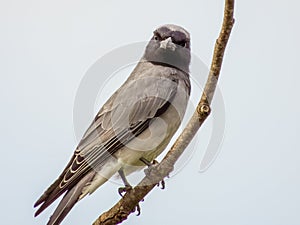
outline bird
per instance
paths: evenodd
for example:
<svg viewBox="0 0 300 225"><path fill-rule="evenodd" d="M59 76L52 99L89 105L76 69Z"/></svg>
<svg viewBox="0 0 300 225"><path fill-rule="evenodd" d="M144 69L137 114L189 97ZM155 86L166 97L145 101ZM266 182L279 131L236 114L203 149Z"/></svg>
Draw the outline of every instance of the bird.
<svg viewBox="0 0 300 225"><path fill-rule="evenodd" d="M68 164L60 175L35 203L34 207L39 207L35 213L36 217L63 194L63 197L46 225L59 225L75 204L87 195L91 194L113 176L120 176L126 188L131 187L126 177L130 174L152 164L156 157L162 153L179 127L186 110L190 95L191 88L189 68L191 59L191 50L190 35L188 31L180 26L172 24L161 25L154 30L153 35L147 44L143 55L125 82L115 91L98 112L77 146Z"/></svg>

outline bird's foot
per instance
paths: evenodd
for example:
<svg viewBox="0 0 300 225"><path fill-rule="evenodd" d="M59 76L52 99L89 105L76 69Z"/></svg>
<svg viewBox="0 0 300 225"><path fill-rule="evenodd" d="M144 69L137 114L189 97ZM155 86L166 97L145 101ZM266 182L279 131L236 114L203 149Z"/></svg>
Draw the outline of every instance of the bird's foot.
<svg viewBox="0 0 300 225"><path fill-rule="evenodd" d="M123 193L125 193L131 190L132 190L132 186L130 185L125 185L125 187L122 187L118 188L118 192L121 197L124 197ZM139 216L141 213L141 208L139 204L137 204L135 208L135 211L137 211L137 215L135 216ZM143 201L144 201L144 199L140 200Z"/></svg>
<svg viewBox="0 0 300 225"><path fill-rule="evenodd" d="M137 214L136 216L139 216L141 213L141 208L139 204L137 204L135 210L136 208Z"/></svg>
<svg viewBox="0 0 300 225"><path fill-rule="evenodd" d="M125 193L131 190L132 190L132 186L130 185L125 185L125 187L120 187L118 188L118 192L121 197L123 197L123 193Z"/></svg>
<svg viewBox="0 0 300 225"><path fill-rule="evenodd" d="M144 170L144 171L146 175L146 176L150 176L148 175L152 172L150 171L157 168L155 167L160 163L156 160L154 160L151 162L146 159L142 157L139 159L145 164L149 167ZM157 183L158 188L161 184L161 189L165 189L165 182L163 178L161 181Z"/></svg>
<svg viewBox="0 0 300 225"><path fill-rule="evenodd" d="M157 186L160 187L161 184L161 188L162 190L165 189L165 182L163 178L158 184L157 182Z"/></svg>

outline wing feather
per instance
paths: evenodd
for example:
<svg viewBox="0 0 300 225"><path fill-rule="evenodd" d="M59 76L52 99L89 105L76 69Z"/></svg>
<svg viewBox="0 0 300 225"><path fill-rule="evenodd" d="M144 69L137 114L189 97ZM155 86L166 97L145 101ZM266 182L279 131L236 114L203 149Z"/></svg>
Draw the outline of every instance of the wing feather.
<svg viewBox="0 0 300 225"><path fill-rule="evenodd" d="M175 95L177 90L178 80L170 74L169 79L166 79L166 76L162 77L158 76L151 79L140 79L133 82L128 79L126 83L111 97L96 116L92 123L85 133L68 165L55 183L49 187L36 203L35 207L43 203L36 213L36 216L61 195L72 188L92 169L101 167L109 157L110 157L119 149L141 133L148 127L151 120L165 111ZM145 74L145 77L151 77L151 70L149 74Z"/></svg>

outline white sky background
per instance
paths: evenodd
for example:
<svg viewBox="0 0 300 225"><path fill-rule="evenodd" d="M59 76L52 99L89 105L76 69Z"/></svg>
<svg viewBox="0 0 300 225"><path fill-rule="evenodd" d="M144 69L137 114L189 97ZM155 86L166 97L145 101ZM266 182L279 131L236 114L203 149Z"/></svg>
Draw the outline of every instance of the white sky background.
<svg viewBox="0 0 300 225"><path fill-rule="evenodd" d="M108 52L123 45L148 40L157 26L167 23L174 23L184 27L192 34L192 51L206 63L210 63L214 43L220 29L223 10L223 0L197 1L115 1L76 1L0 0L0 55L1 147L1 191L0 196L1 224L43 225L55 208L51 207L37 218L33 218L33 203L60 173L69 159L77 143L73 127L73 105L78 86L85 73L95 61ZM235 24L226 53L219 84L225 103L226 132L220 154L212 166L204 173L199 173L200 162L209 137L211 118L200 132L195 152L186 166L173 178L166 180L167 189L163 191L158 188L152 191L141 204L142 214L139 218L132 214L124 224L153 224L258 225L296 225L300 224L299 208L300 196L300 184L299 180L300 158L298 137L300 128L299 83L298 58L300 33L299 28L299 4L296 0L282 1L243 1L236 1ZM119 198L116 183L107 183L92 195L79 202L64 221L65 225L90 224L104 211L111 207Z"/></svg>

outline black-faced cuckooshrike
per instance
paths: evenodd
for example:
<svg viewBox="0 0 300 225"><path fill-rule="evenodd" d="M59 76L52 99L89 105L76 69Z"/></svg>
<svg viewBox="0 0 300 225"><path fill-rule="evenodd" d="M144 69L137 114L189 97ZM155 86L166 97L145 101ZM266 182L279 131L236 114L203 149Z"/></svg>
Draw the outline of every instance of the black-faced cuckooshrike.
<svg viewBox="0 0 300 225"><path fill-rule="evenodd" d="M166 147L179 126L185 113L190 93L189 65L190 61L190 35L184 28L174 25L164 25L155 30L152 38L146 47L144 55L126 81L108 100L100 110L80 141L69 163L58 178L35 203L35 207L41 205L35 214L37 216L60 196L64 194L63 198L46 225L58 225L76 203L85 196L93 192L115 174L119 172L125 184L129 186L125 176L144 167L147 162L152 162Z"/></svg>

